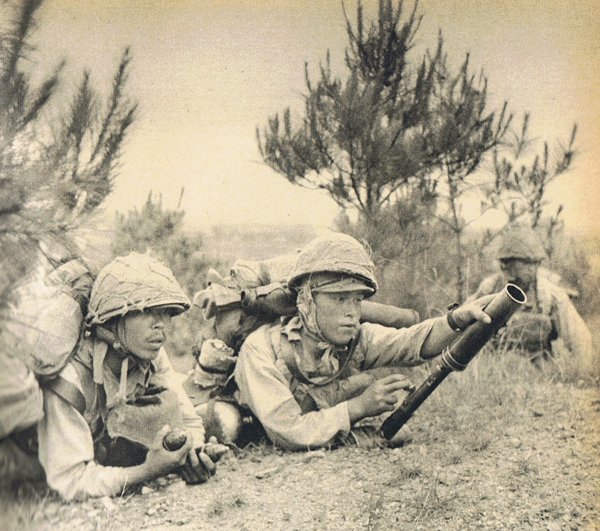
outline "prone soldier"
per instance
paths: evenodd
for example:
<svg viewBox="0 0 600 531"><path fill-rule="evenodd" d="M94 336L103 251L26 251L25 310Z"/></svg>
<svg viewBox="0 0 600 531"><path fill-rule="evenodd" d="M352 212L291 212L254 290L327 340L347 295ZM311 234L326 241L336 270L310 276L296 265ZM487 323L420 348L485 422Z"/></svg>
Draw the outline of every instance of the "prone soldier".
<svg viewBox="0 0 600 531"><path fill-rule="evenodd" d="M149 256L133 253L114 260L102 269L93 285L86 320L87 332L76 353L61 371L53 384L43 388L44 415L38 426L39 456L48 484L67 499L92 496L119 495L125 488L177 471L189 484L204 481L216 471L216 464L207 454L216 443L205 444L205 430L171 365L163 347L172 316L183 313L191 304L169 269ZM180 437L181 447L171 451L162 444L165 437L174 428L185 429L185 437Z"/></svg>
<svg viewBox="0 0 600 531"><path fill-rule="evenodd" d="M309 449L328 445L348 435L353 425L361 420L392 411L397 405L399 391L411 389L412 385L404 375L396 373L379 378L370 371L380 368L418 365L439 354L469 325L476 321L489 324L492 320L482 309L491 297L486 297L454 309L446 316L427 320L410 327L398 329L360 321L362 301L376 293L377 287L373 264L363 246L353 238L343 234L331 233L311 241L299 254L296 265L288 281L288 286L296 295L297 310L294 314L262 326L248 336L240 350L234 373L240 405L250 409L275 445L289 449Z"/></svg>

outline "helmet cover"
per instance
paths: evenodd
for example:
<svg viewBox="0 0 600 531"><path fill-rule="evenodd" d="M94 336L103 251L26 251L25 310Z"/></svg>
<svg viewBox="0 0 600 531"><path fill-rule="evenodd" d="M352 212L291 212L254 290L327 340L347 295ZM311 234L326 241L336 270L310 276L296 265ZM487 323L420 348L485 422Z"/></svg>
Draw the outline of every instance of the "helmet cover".
<svg viewBox="0 0 600 531"><path fill-rule="evenodd" d="M180 286L169 268L147 254L132 253L124 257L118 257L102 269L95 281L92 290L86 319L87 327L104 323L114 317L125 314L131 311L142 311L148 308L159 307L166 307L172 309L174 316L190 308L190 300Z"/></svg>
<svg viewBox="0 0 600 531"><path fill-rule="evenodd" d="M527 261L538 262L542 260L546 257L546 253L539 239L533 229L524 226L516 225L506 231L503 235L496 253L496 259L501 260L518 259Z"/></svg>
<svg viewBox="0 0 600 531"><path fill-rule="evenodd" d="M365 296L372 296L377 290L377 283L374 272L374 265L366 249L355 239L349 235L332 232L317 238L308 243L300 253L294 269L288 280L288 286L292 291L297 292L301 284L308 278L318 278L321 292L327 290L321 280L326 279L326 283L335 283L339 286L339 282L349 277L358 280L347 287L349 291L354 291L357 285L364 286Z"/></svg>

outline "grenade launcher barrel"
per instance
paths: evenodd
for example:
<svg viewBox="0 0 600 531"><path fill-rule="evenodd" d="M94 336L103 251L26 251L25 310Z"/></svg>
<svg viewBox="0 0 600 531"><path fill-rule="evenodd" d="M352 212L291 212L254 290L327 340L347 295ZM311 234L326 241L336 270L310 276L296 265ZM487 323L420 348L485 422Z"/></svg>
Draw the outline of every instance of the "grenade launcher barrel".
<svg viewBox="0 0 600 531"><path fill-rule="evenodd" d="M484 309L493 321L489 324L475 322L464 331L449 348L445 349L438 364L434 367L430 376L414 391L407 396L402 403L384 422L381 427L381 432L386 439L390 440L410 418L414 412L443 380L451 371L462 371L494 334L502 327L518 308L526 302L526 295L519 287L513 284L507 284L502 291L495 296Z"/></svg>

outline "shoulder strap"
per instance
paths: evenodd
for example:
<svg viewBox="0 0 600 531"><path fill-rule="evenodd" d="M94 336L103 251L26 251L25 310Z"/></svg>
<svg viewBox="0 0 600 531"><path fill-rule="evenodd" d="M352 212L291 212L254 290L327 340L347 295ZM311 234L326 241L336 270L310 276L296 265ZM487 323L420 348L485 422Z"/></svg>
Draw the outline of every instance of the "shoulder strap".
<svg viewBox="0 0 600 531"><path fill-rule="evenodd" d="M64 400L70 404L82 415L83 415L86 409L86 405L85 398L82 392L72 383L59 375L52 379L44 383L44 388L49 389Z"/></svg>

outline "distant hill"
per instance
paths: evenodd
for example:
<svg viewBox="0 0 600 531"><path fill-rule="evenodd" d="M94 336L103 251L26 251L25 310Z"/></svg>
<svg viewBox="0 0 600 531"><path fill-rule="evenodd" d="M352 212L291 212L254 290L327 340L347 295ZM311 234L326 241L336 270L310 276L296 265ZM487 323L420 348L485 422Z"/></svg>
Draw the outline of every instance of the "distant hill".
<svg viewBox="0 0 600 531"><path fill-rule="evenodd" d="M209 256L215 257L227 265L231 265L236 259L255 260L262 260L272 258L279 255L293 252L300 249L318 234L311 225L263 225L259 224L237 225L220 224L212 227L211 232L203 234L204 252Z"/></svg>

